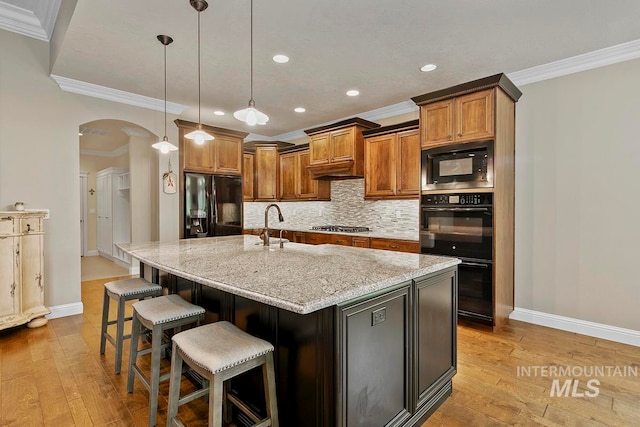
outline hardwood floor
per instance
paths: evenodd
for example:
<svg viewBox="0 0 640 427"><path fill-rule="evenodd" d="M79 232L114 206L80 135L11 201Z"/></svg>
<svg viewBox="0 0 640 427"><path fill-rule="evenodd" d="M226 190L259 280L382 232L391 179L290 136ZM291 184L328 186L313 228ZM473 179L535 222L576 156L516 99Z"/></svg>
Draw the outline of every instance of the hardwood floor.
<svg viewBox="0 0 640 427"><path fill-rule="evenodd" d="M550 397L553 379L565 380L572 377L518 376L518 369L537 366L577 367L585 370L595 366L632 367L640 375L640 348L523 323L511 321L509 325L494 333L466 325L458 326L458 372L454 379L454 393L423 426L493 426L497 425L590 426L640 426L640 376L600 376L599 394L595 397ZM99 355L99 338L103 283L107 280L95 280L82 283L83 315L51 320L45 327L34 329L20 327L0 332L0 426L147 426L148 397L146 389L136 380L134 393L128 394L126 390L128 342L125 346L122 375L114 375L114 348L108 344L105 356ZM200 399L180 408L180 417L188 426L204 426L207 421L207 403ZM161 384L159 403L158 425L165 425L166 416L168 381ZM576 393L594 392L586 386L590 376L575 376L580 381ZM183 381L183 393L191 389L187 381ZM163 361L163 372L169 369L169 362Z"/></svg>

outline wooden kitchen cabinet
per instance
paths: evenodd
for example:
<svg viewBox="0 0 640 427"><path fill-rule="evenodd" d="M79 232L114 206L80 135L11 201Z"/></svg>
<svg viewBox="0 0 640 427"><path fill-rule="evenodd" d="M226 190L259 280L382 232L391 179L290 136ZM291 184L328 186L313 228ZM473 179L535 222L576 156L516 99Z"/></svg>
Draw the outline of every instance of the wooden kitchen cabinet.
<svg viewBox="0 0 640 427"><path fill-rule="evenodd" d="M420 189L420 144L418 120L380 128L363 132L365 139L365 198L379 199L384 198L418 198Z"/></svg>
<svg viewBox="0 0 640 427"><path fill-rule="evenodd" d="M311 129L305 131L309 136L310 162L308 169L312 178L316 179L338 177L364 177L364 140L361 131L378 127L378 124L358 118L353 118L329 125Z"/></svg>
<svg viewBox="0 0 640 427"><path fill-rule="evenodd" d="M369 248L370 246L370 239L367 237L354 236L352 239L352 246L354 247Z"/></svg>
<svg viewBox="0 0 640 427"><path fill-rule="evenodd" d="M254 201L254 154L250 153L243 153L243 201Z"/></svg>
<svg viewBox="0 0 640 427"><path fill-rule="evenodd" d="M422 148L433 148L448 144L480 140L493 138L495 134L494 129L494 107L495 89L489 89L437 102L421 105L420 116L422 131Z"/></svg>
<svg viewBox="0 0 640 427"><path fill-rule="evenodd" d="M352 241L352 237L339 234L322 233L306 232L305 235L305 243L310 244L335 244L340 245L351 246Z"/></svg>
<svg viewBox="0 0 640 427"><path fill-rule="evenodd" d="M319 180L313 179L307 168L309 166L311 156L307 144L293 148L292 151L280 151L280 200L330 200L330 181Z"/></svg>
<svg viewBox="0 0 640 427"><path fill-rule="evenodd" d="M257 146L254 157L255 175L254 195L256 201L277 201L279 197L278 192L279 170L279 156L276 146Z"/></svg>
<svg viewBox="0 0 640 427"><path fill-rule="evenodd" d="M393 239L379 238L375 238L371 237L370 240L370 248L375 249L391 250L401 252L420 253L420 244L418 241L404 240Z"/></svg>
<svg viewBox="0 0 640 427"><path fill-rule="evenodd" d="M51 311L44 306L44 234L43 223L45 212L4 211L0 213L0 295L0 330L27 323L29 327L37 327L46 324L47 320L44 316Z"/></svg>
<svg viewBox="0 0 640 427"><path fill-rule="evenodd" d="M183 136L197 128L197 123L189 122L182 120L174 120L179 129L180 145L180 160L181 172L195 172L225 175L242 175L243 157L243 141L247 133L230 130L202 124L202 129L214 136L215 140L207 141L200 145Z"/></svg>

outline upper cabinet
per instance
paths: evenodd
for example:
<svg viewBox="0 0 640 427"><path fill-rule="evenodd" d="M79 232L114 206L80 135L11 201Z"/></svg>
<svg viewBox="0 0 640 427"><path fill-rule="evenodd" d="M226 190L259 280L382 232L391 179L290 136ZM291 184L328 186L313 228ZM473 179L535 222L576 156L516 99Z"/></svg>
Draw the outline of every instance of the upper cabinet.
<svg viewBox="0 0 640 427"><path fill-rule="evenodd" d="M379 124L358 118L353 118L341 122L313 129L305 130L309 138L310 162L308 170L312 178L318 179L347 178L364 177L364 139L362 133L365 130L379 127Z"/></svg>
<svg viewBox="0 0 640 427"><path fill-rule="evenodd" d="M255 168L255 172L254 199L260 201L274 201L279 199L278 188L279 160L276 146L266 146L262 147L256 147L254 158Z"/></svg>
<svg viewBox="0 0 640 427"><path fill-rule="evenodd" d="M365 198L379 199L384 198L417 198L420 191L420 141L418 120L370 130L364 132L365 164Z"/></svg>
<svg viewBox="0 0 640 427"><path fill-rule="evenodd" d="M311 154L307 144L280 152L280 200L330 200L330 181L313 179L307 167L311 164Z"/></svg>
<svg viewBox="0 0 640 427"><path fill-rule="evenodd" d="M206 125L202 125L202 129L213 135L215 139L200 145L183 136L198 127L196 123L179 120L174 121L180 129L180 163L182 171L227 175L242 175L242 167L243 163L242 148L243 140L247 133L230 130Z"/></svg>
<svg viewBox="0 0 640 427"><path fill-rule="evenodd" d="M421 109L422 135L422 148L436 147L453 142L463 142L484 139L491 139L494 135L494 121L493 110L495 89L490 89L426 105Z"/></svg>
<svg viewBox="0 0 640 427"><path fill-rule="evenodd" d="M243 153L243 201L250 201L254 200L254 153Z"/></svg>

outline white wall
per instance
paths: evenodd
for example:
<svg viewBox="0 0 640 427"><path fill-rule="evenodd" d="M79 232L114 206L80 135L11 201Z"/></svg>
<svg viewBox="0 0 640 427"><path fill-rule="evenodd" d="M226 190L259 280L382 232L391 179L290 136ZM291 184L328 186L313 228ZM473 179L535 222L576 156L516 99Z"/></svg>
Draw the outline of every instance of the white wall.
<svg viewBox="0 0 640 427"><path fill-rule="evenodd" d="M15 200L24 200L29 208L50 208L52 218L45 222L45 303L49 306L80 303L80 287L79 172L79 153L78 128L80 124L100 119L114 119L132 122L158 135L164 134L163 113L64 92L48 77L49 63L49 47L47 43L6 31L0 30L0 128L0 209L11 209ZM178 197L174 194L172 199L160 202L164 209L175 211L171 215L178 217ZM178 132L172 121L175 117L169 116L169 139L177 142ZM177 234L178 222L176 218L171 226L176 230L167 232ZM169 225L160 217L161 224Z"/></svg>
<svg viewBox="0 0 640 427"><path fill-rule="evenodd" d="M640 276L638 272L640 199L640 60L635 60L520 87L523 95L516 107L516 272L515 306L523 308L636 330L640 330Z"/></svg>

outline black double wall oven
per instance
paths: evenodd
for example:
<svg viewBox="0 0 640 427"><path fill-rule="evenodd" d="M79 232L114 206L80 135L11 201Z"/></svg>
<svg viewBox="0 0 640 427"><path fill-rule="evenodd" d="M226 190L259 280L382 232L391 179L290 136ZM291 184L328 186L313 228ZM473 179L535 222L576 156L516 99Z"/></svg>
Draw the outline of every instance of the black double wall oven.
<svg viewBox="0 0 640 427"><path fill-rule="evenodd" d="M494 239L493 192L475 192L455 193L450 190L461 189L484 188L492 185L492 144L479 144L467 145L462 149L445 152L441 149L422 151L422 190L449 190L441 193L433 192L421 195L420 241L422 253L457 257L462 261L458 269L459 275L458 316L462 318L493 326L494 288L493 249Z"/></svg>

